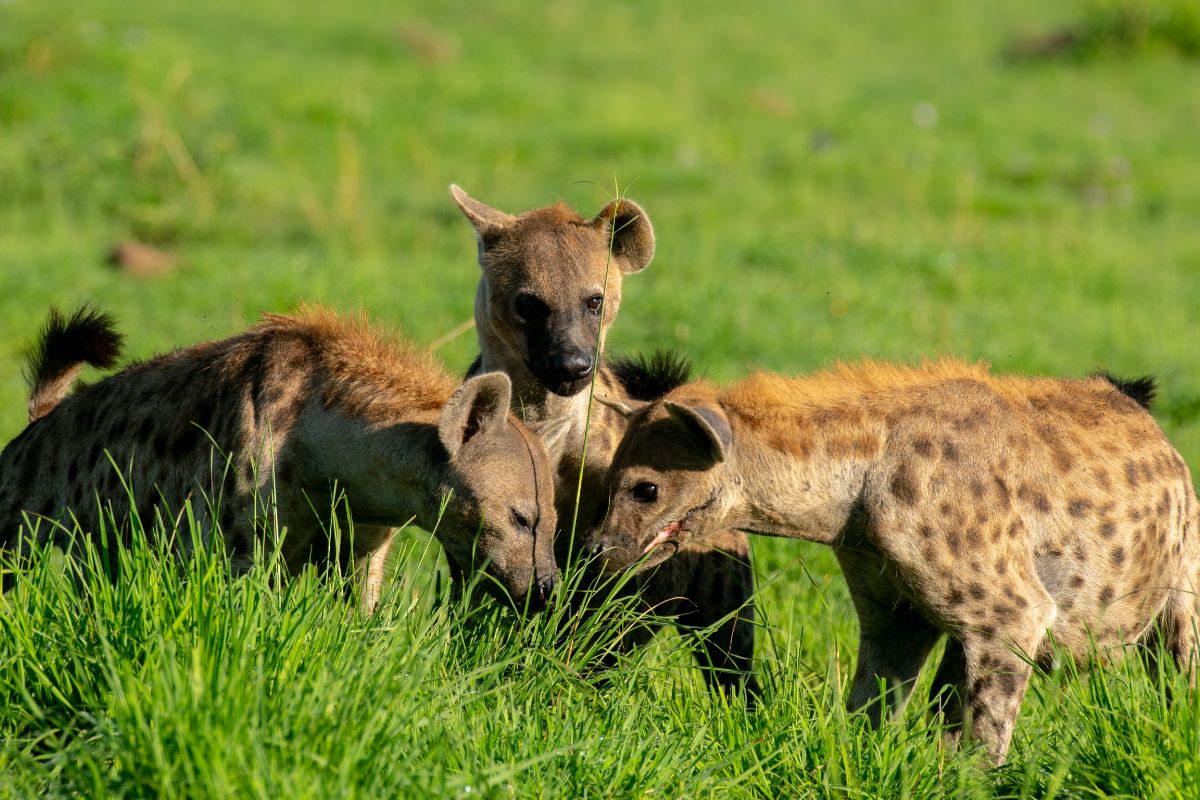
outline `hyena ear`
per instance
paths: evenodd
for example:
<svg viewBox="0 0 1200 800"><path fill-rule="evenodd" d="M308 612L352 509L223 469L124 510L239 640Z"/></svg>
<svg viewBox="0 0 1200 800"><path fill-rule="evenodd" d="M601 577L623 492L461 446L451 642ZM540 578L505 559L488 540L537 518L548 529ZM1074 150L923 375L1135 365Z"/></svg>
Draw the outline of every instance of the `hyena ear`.
<svg viewBox="0 0 1200 800"><path fill-rule="evenodd" d="M688 406L667 400L664 405L671 417L698 446L702 447L715 463L724 462L733 444L733 434L728 419L722 411L705 406Z"/></svg>
<svg viewBox="0 0 1200 800"><path fill-rule="evenodd" d="M438 436L452 459L464 444L480 433L504 424L508 415L512 389L510 380L505 373L491 372L469 379L458 388L443 407L438 426Z"/></svg>
<svg viewBox="0 0 1200 800"><path fill-rule="evenodd" d="M515 221L515 217L490 206L469 196L462 188L455 184L451 184L449 190L452 197L462 212L474 227L481 246L485 246L489 238L509 226Z"/></svg>
<svg viewBox="0 0 1200 800"><path fill-rule="evenodd" d="M651 262L655 251L655 235L648 216L635 202L622 198L618 198L605 207L591 223L611 237L613 252L624 274L639 272Z"/></svg>

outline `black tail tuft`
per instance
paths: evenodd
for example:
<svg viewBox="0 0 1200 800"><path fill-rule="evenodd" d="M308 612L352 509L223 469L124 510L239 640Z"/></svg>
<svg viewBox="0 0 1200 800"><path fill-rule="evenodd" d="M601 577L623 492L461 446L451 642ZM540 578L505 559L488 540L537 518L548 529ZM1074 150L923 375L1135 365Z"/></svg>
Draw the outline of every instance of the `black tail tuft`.
<svg viewBox="0 0 1200 800"><path fill-rule="evenodd" d="M1095 374L1108 382L1122 393L1136 402L1146 410L1150 411L1157 392L1156 378L1150 375L1128 380L1120 379L1106 372Z"/></svg>
<svg viewBox="0 0 1200 800"><path fill-rule="evenodd" d="M56 309L52 308L42 329L37 344L28 358L28 381L30 385L29 421L38 419L54 409L68 390L71 382L85 363L100 368L108 368L114 365L121 352L123 337L118 333L112 316L84 304L67 319Z"/></svg>
<svg viewBox="0 0 1200 800"><path fill-rule="evenodd" d="M692 371L691 363L686 357L673 351L659 349L648 355L644 353L635 356L618 358L606 364L632 399L650 402L658 399L690 380Z"/></svg>

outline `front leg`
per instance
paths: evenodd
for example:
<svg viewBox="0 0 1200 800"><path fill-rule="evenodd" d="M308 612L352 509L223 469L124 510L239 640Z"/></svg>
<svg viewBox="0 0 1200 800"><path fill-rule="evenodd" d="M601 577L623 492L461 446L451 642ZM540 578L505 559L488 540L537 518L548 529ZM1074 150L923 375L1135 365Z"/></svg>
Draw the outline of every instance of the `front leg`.
<svg viewBox="0 0 1200 800"><path fill-rule="evenodd" d="M383 529L376 548L354 559L354 585L359 587L360 608L365 617L373 614L381 595L387 557L394 539L395 529Z"/></svg>
<svg viewBox="0 0 1200 800"><path fill-rule="evenodd" d="M872 727L878 726L886 713L895 718L901 713L911 693L921 668L940 633L899 592L887 573L882 555L873 551L845 548L836 551L859 617L860 637L857 667L847 703L849 711L865 709ZM881 697L880 682L885 686Z"/></svg>

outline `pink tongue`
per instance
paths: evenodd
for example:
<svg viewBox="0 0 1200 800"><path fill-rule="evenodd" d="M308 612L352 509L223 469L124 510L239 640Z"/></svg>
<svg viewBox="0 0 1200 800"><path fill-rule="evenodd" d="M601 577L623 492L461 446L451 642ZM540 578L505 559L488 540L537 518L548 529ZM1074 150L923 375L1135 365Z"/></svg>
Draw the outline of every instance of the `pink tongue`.
<svg viewBox="0 0 1200 800"><path fill-rule="evenodd" d="M656 535L647 545L642 552L642 557L659 545L669 540L675 534L681 530L680 521L672 522L659 532Z"/></svg>

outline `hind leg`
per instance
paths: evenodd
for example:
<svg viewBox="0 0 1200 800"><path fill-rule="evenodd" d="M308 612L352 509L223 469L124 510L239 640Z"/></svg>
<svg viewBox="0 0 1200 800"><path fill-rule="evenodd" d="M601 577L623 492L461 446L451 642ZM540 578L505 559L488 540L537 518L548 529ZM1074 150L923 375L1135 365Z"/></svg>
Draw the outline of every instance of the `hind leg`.
<svg viewBox="0 0 1200 800"><path fill-rule="evenodd" d="M847 704L849 711L865 709L871 724L876 727L887 714L897 717L905 706L928 654L940 634L898 591L886 572L882 556L876 552L845 548L837 552L859 618L860 636L857 665ZM880 696L881 681L885 692Z"/></svg>
<svg viewBox="0 0 1200 800"><path fill-rule="evenodd" d="M1200 655L1197 649L1197 640L1200 617L1197 610L1197 595L1188 591L1172 591L1166 605L1159 618L1158 634L1162 639L1165 651L1170 654L1178 669L1187 675L1190 685L1195 686ZM1145 651L1156 672L1157 637L1151 637L1146 643Z"/></svg>

